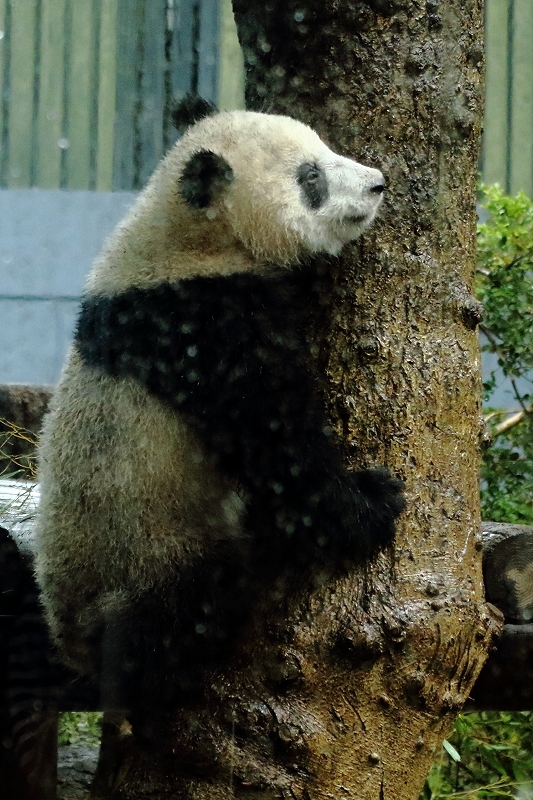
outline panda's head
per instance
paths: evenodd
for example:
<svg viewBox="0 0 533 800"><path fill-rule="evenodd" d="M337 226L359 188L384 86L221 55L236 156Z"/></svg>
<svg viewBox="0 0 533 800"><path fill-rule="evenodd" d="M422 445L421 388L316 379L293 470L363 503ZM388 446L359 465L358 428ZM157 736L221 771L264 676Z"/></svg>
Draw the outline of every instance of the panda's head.
<svg viewBox="0 0 533 800"><path fill-rule="evenodd" d="M382 200L384 180L380 172L332 152L309 127L288 117L241 111L215 113L192 124L163 160L130 212L109 239L102 253L97 259L87 284L88 291L114 292L132 285L144 286L155 282L204 275L256 270L267 264L286 265L296 263L315 253L338 254L343 245L354 239L371 223Z"/></svg>
<svg viewBox="0 0 533 800"><path fill-rule="evenodd" d="M382 173L336 154L325 145L314 131L300 122L283 116L236 111L221 113L207 118L188 129L174 151L179 171L178 192L192 213L212 221L220 217L236 237L256 258L278 263L297 261L307 254L320 253L337 254L346 243L356 238L372 221L381 202L385 186Z"/></svg>

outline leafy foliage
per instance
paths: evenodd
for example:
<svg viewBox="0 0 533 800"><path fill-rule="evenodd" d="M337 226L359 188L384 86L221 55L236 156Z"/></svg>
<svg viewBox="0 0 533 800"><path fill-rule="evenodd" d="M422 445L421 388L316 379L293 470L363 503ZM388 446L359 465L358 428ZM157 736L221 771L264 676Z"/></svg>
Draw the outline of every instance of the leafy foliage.
<svg viewBox="0 0 533 800"><path fill-rule="evenodd" d="M486 452L482 469L482 509L484 518L504 522L533 523L533 383L533 203L523 192L514 197L508 196L497 185L482 187L482 205L489 214L487 221L478 227L478 295L484 304L485 314L482 330L484 337L483 350L496 356L498 368L493 369L484 385L485 396L493 444ZM514 401L514 409L491 409L493 393L505 378L509 383Z"/></svg>
<svg viewBox="0 0 533 800"><path fill-rule="evenodd" d="M433 766L421 796L421 800L434 800L446 797L462 798L531 797L533 790L533 712L486 712L459 716L456 721L455 730Z"/></svg>
<svg viewBox="0 0 533 800"><path fill-rule="evenodd" d="M99 712L65 712L60 715L58 741L58 745L86 744L95 746L99 744L101 735L101 726L102 714Z"/></svg>
<svg viewBox="0 0 533 800"><path fill-rule="evenodd" d="M527 524L533 524L533 421L530 413L525 413L521 422L512 428L507 433L496 438L493 445L486 452L482 466L482 487L481 491L483 518L501 522L511 522Z"/></svg>

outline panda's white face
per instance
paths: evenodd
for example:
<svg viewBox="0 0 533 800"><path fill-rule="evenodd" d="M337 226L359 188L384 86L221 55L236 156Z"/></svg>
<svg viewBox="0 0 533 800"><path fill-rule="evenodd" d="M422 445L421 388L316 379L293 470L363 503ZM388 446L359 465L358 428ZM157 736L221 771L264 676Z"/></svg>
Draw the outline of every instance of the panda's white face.
<svg viewBox="0 0 533 800"><path fill-rule="evenodd" d="M312 162L305 162L298 168L297 177L300 186L303 209L299 214L290 208L287 214L287 225L298 231L303 242L311 252L326 252L335 256L344 245L358 237L373 220L382 200L385 183L383 176L378 170L366 167L352 160L335 154L324 145L324 151Z"/></svg>

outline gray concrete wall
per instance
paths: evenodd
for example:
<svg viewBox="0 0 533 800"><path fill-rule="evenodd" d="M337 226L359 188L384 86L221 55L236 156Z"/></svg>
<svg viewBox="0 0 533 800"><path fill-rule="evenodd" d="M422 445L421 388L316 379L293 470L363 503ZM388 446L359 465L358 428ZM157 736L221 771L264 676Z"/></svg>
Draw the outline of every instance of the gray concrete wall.
<svg viewBox="0 0 533 800"><path fill-rule="evenodd" d="M0 383L52 384L56 382L72 336L79 299L86 275L104 240L134 201L136 194L128 192L101 192L33 189L0 189Z"/></svg>

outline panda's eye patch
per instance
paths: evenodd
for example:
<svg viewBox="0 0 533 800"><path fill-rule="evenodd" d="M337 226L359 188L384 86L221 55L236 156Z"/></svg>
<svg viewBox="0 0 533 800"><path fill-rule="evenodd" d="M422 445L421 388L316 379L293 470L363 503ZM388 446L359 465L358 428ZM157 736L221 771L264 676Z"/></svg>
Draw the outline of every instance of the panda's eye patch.
<svg viewBox="0 0 533 800"><path fill-rule="evenodd" d="M315 163L305 162L298 167L297 174L297 181L301 188L305 204L313 210L317 209L325 203L329 196L328 185L325 171Z"/></svg>

